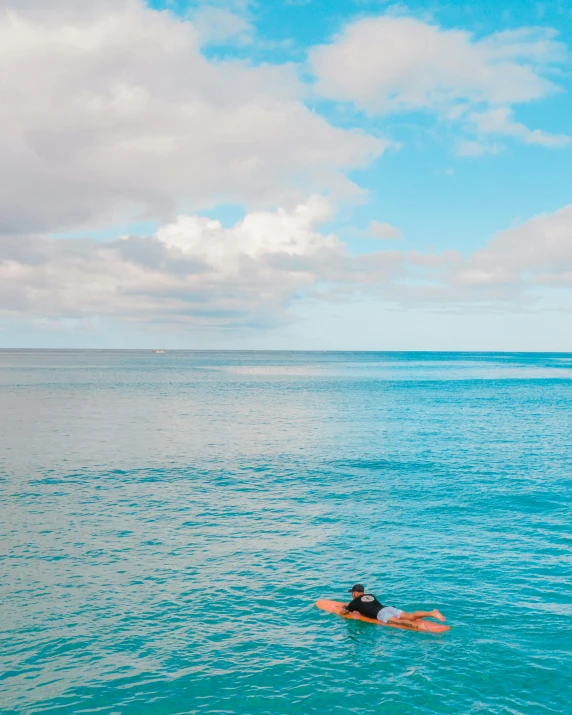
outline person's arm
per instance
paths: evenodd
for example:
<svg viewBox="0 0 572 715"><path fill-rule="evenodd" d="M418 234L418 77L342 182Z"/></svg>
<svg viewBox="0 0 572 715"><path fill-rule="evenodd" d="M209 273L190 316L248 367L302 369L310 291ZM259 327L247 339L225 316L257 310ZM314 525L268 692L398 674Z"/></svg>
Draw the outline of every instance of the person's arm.
<svg viewBox="0 0 572 715"><path fill-rule="evenodd" d="M341 610L340 613L342 615L346 615L349 613L354 611L355 609L354 601L353 600L349 603L344 605Z"/></svg>

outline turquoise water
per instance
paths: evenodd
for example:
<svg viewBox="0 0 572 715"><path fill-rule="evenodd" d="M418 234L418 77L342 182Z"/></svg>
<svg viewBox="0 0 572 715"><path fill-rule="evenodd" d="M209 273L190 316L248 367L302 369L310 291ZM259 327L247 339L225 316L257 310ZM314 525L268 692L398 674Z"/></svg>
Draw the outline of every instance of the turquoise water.
<svg viewBox="0 0 572 715"><path fill-rule="evenodd" d="M2 550L0 564L0 710L4 713L86 713L175 715L185 713L527 714L572 713L572 423L572 355L331 353L87 352L0 351L0 497ZM400 631L343 620L315 609L317 597L344 599L347 588L358 579L385 603L407 609L439 607L453 629L442 636Z"/></svg>

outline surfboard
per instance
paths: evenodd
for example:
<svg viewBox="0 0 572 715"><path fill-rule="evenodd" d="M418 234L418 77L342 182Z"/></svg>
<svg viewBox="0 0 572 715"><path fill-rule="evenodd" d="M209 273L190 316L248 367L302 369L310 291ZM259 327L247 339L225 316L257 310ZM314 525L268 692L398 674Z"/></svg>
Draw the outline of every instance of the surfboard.
<svg viewBox="0 0 572 715"><path fill-rule="evenodd" d="M357 620L383 626L400 629L415 631L420 631L434 633L442 633L450 630L450 626L423 619L418 620L419 628L414 628L410 626L393 623L389 623L385 624L377 620L368 618L357 613L351 613L344 615L341 614L341 609L346 604L334 600L320 599L315 604L318 608L327 612L336 614L346 619Z"/></svg>

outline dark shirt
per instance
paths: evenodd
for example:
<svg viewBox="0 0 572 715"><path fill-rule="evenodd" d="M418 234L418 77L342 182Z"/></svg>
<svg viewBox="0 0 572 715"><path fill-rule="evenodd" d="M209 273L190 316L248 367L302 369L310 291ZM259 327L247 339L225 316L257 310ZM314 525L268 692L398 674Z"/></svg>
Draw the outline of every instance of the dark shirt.
<svg viewBox="0 0 572 715"><path fill-rule="evenodd" d="M384 606L371 594L364 594L352 600L346 607L348 611L352 612L356 611L364 616L372 619L376 619L379 612Z"/></svg>

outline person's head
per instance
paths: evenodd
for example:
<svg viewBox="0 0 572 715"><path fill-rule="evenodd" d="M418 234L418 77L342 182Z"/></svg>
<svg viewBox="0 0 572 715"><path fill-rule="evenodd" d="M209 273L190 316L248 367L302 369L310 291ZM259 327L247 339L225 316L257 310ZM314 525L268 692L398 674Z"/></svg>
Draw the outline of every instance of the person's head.
<svg viewBox="0 0 572 715"><path fill-rule="evenodd" d="M352 599L354 599L364 594L364 588L362 584L356 584L348 591L351 593Z"/></svg>

